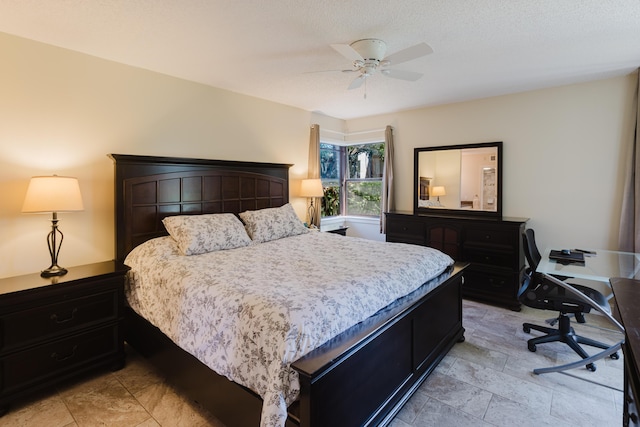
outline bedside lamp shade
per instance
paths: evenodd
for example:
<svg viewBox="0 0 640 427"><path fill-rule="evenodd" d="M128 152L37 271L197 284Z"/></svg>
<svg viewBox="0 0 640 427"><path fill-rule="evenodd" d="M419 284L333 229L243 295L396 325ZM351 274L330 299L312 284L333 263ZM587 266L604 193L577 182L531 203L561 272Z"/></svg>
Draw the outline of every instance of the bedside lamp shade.
<svg viewBox="0 0 640 427"><path fill-rule="evenodd" d="M58 221L57 212L83 211L83 204L77 178L52 175L54 176L39 176L31 178L22 209L23 213L52 213L52 229L47 237L47 241L51 258L51 264L49 268L41 272L41 276L46 277L65 275L68 271L58 265L58 257L63 239L63 235L57 226Z"/></svg>
<svg viewBox="0 0 640 427"><path fill-rule="evenodd" d="M22 212L27 213L41 213L58 212L79 211L83 211L83 204L77 178L70 177L54 176L42 176L32 177L23 203Z"/></svg>
<svg viewBox="0 0 640 427"><path fill-rule="evenodd" d="M324 193L322 184L321 179L303 179L301 183L301 188L300 195L304 197L314 198L317 197L323 197Z"/></svg>

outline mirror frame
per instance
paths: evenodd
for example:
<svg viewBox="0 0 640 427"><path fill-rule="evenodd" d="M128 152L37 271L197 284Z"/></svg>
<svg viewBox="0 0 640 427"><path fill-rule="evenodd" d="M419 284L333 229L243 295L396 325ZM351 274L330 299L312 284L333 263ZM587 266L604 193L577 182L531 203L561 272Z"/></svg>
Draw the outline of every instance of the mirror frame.
<svg viewBox="0 0 640 427"><path fill-rule="evenodd" d="M444 216L461 216L484 217L502 219L503 179L503 170L502 166L503 156L503 142L494 142L478 143L428 147L422 147L414 148L414 183L413 187L414 195L414 214L428 214ZM460 208L422 207L418 207L420 182L419 169L419 154L423 152L450 150L458 150L470 148L490 148L493 147L497 148L497 184L496 211L476 210L472 210Z"/></svg>

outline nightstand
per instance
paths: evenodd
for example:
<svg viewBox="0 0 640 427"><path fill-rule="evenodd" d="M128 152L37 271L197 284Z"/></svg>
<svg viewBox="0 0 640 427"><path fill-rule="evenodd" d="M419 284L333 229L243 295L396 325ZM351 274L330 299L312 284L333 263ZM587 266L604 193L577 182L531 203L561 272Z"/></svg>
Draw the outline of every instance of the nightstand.
<svg viewBox="0 0 640 427"><path fill-rule="evenodd" d="M124 342L123 335L124 313L124 279L127 267L112 261L69 268L67 275L42 279L39 273L0 279L0 415L5 413L10 403L37 390L44 389L92 370L100 368L121 369L124 365Z"/></svg>
<svg viewBox="0 0 640 427"><path fill-rule="evenodd" d="M331 226L321 227L321 231L330 233L339 234L346 237L346 233L349 227L347 226L341 226L329 225Z"/></svg>

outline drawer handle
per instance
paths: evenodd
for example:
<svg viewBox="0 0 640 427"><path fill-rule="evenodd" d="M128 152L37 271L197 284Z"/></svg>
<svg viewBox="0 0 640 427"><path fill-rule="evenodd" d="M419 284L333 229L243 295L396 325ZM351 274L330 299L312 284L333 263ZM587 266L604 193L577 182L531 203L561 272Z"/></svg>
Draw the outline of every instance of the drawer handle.
<svg viewBox="0 0 640 427"><path fill-rule="evenodd" d="M63 317L61 318L56 314L55 313L50 316L50 319L56 323L59 324L65 323L73 320L78 309L74 308L67 317Z"/></svg>
<svg viewBox="0 0 640 427"><path fill-rule="evenodd" d="M57 362L61 362L69 359L75 356L76 351L77 349L77 345L75 345L68 354L59 354L56 352L52 353L50 357L57 361Z"/></svg>

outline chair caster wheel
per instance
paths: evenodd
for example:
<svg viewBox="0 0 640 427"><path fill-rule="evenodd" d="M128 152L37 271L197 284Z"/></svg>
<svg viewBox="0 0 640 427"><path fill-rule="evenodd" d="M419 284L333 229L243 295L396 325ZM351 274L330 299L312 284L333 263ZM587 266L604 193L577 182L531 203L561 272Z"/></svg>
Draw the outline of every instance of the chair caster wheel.
<svg viewBox="0 0 640 427"><path fill-rule="evenodd" d="M586 367L589 371L594 372L596 371L596 365L592 363L589 363Z"/></svg>
<svg viewBox="0 0 640 427"><path fill-rule="evenodd" d="M528 347L529 351L534 352L536 352L537 348L535 344L528 343Z"/></svg>
<svg viewBox="0 0 640 427"><path fill-rule="evenodd" d="M531 330L530 327L526 326L523 326L523 331L526 333L530 333Z"/></svg>
<svg viewBox="0 0 640 427"><path fill-rule="evenodd" d="M610 358L614 360L618 360L619 358L619 354L616 352L612 354L611 353Z"/></svg>

